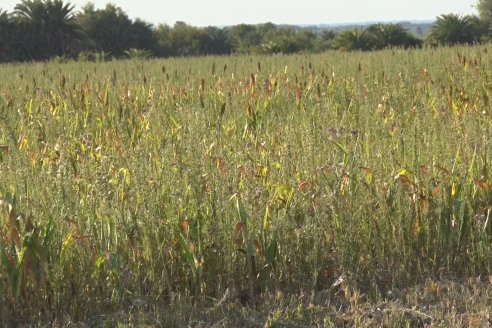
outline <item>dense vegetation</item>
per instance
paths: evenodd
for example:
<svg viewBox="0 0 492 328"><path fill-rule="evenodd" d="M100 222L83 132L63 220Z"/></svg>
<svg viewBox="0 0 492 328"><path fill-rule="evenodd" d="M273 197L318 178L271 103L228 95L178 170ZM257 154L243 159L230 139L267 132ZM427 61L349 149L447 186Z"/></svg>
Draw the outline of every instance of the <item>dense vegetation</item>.
<svg viewBox="0 0 492 328"><path fill-rule="evenodd" d="M339 286L349 286L353 297L376 299L429 277L490 276L492 259L491 190L492 111L492 55L486 46L417 50L387 50L369 53L330 52L324 55L208 57L200 59L133 60L104 63L38 63L1 66L0 115L0 324L56 322L75 322L122 311L131 313L136 309L164 311L178 301L203 307L228 304L257 305L270 295L301 295L324 292L331 307L350 295ZM299 304L301 313L309 304Z"/></svg>
<svg viewBox="0 0 492 328"><path fill-rule="evenodd" d="M122 9L110 3L103 9L96 9L93 4L88 4L78 11L68 2L61 0L22 0L11 13L0 10L0 62L23 61L72 58L103 61L116 57L144 58L153 56L158 57L171 57L205 55L221 55L234 53L253 54L265 54L309 52L321 52L332 49L351 50L374 50L392 47L403 47L407 48L420 47L424 41L412 34L400 24L378 24L337 32L330 30L321 30L288 26L278 26L271 23L256 25L242 24L224 28L211 27L201 28L194 27L178 21L172 27L161 23L156 27L140 19L131 20ZM480 17L450 14L439 16L425 42L430 45L474 43L489 40L490 16L486 10L486 1L481 1L479 8Z"/></svg>

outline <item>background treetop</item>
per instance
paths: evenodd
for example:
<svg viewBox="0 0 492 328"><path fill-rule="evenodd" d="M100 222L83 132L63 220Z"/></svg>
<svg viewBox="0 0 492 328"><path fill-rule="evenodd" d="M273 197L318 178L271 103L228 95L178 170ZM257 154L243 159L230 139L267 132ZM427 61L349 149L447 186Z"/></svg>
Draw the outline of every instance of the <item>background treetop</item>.
<svg viewBox="0 0 492 328"><path fill-rule="evenodd" d="M492 18L492 0L479 0L476 5L479 16L462 16L454 14L445 14L438 17L433 25L385 24L375 24L339 29L316 26L307 27L276 25L270 22L256 25L244 24L220 28L211 26L202 28L195 27L180 21L171 26L164 24L156 26L141 19L131 19L122 8L110 3L103 8L97 8L90 1L78 11L69 1L59 0L22 0L11 13L0 10L0 62L74 58L85 60L106 60L112 58L138 56L155 57L218 55L226 55L234 53L261 53L265 54L307 52L320 52L332 49L349 51L356 50L366 51L395 47L419 47L425 44L434 45L450 45L489 41Z"/></svg>

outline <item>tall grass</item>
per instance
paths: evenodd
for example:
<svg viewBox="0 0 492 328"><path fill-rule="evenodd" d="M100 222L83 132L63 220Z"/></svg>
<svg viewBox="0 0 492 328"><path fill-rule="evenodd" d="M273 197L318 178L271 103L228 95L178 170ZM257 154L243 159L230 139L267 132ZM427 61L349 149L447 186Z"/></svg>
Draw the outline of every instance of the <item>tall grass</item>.
<svg viewBox="0 0 492 328"><path fill-rule="evenodd" d="M75 321L141 304L168 304L178 297L197 305L232 291L242 303L253 304L269 291L289 293L329 289L342 274L369 294L436 276L491 273L492 193L490 184L492 57L485 46L424 50L262 57L210 57L198 59L140 60L98 63L2 65L0 96L0 302L2 323L44 322L56 319Z"/></svg>

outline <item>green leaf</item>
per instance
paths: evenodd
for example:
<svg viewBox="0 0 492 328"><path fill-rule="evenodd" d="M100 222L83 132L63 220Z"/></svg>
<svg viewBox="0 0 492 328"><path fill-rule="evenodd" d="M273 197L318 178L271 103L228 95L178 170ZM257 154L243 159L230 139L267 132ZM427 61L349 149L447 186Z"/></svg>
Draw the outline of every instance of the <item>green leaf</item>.
<svg viewBox="0 0 492 328"><path fill-rule="evenodd" d="M348 155L348 151L343 145L336 141L332 139L329 139L338 149L344 153L344 155Z"/></svg>
<svg viewBox="0 0 492 328"><path fill-rule="evenodd" d="M236 206L237 212L239 216L241 222L246 223L248 223L247 222L249 218L249 214L245 207L243 206L241 201L240 201L238 197L236 200Z"/></svg>

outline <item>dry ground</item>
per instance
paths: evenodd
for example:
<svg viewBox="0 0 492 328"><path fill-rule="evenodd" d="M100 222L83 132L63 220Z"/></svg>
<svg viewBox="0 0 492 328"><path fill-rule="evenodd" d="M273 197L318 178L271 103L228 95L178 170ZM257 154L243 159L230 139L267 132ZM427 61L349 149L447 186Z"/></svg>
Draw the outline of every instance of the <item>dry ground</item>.
<svg viewBox="0 0 492 328"><path fill-rule="evenodd" d="M490 277L474 277L466 279L455 279L429 280L418 285L397 289L388 289L384 294L370 297L352 287L347 279L329 289L320 291L309 291L296 295L286 295L280 292L260 296L253 302L244 303L244 298L241 292L228 291L221 300L199 300L195 306L190 306L190 300L175 298L171 304L168 300L134 299L132 306L118 313L89 319L85 322L74 323L69 321L51 323L58 327L194 327L374 327L492 327L492 282Z"/></svg>

